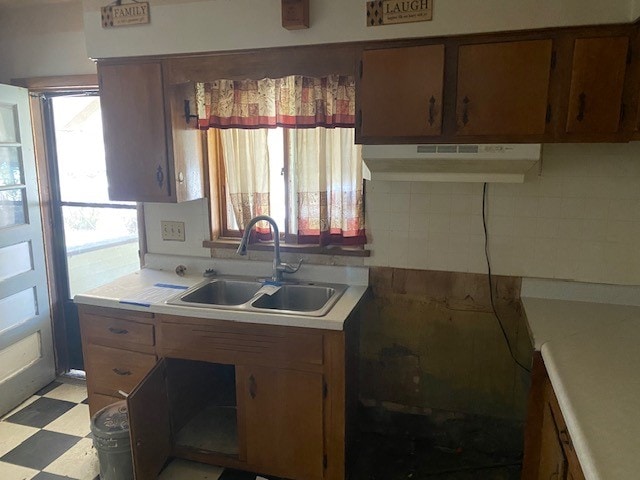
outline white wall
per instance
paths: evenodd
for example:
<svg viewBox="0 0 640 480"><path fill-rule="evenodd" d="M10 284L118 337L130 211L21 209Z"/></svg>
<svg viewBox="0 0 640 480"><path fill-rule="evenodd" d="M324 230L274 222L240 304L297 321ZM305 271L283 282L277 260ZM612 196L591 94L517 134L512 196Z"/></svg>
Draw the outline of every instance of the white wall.
<svg viewBox="0 0 640 480"><path fill-rule="evenodd" d="M72 0L64 3L23 6L0 7L0 83L9 83L12 78L95 73L96 69L95 64L88 58L85 42L81 0Z"/></svg>
<svg viewBox="0 0 640 480"><path fill-rule="evenodd" d="M631 0L631 20L634 21L640 18L640 0Z"/></svg>
<svg viewBox="0 0 640 480"><path fill-rule="evenodd" d="M434 36L558 26L627 22L631 19L631 3L639 0L520 0L516 1L488 0L471 2L467 0L434 0L433 21L377 27L366 27L365 0L310 0L310 28L306 30L289 31L281 27L281 0L213 0L199 1L159 0L151 2L151 23L147 25L105 29L101 27L100 7L107 3L103 0L84 0L84 18L88 54L93 58L241 49L408 37Z"/></svg>
<svg viewBox="0 0 640 480"><path fill-rule="evenodd" d="M147 239L147 249L149 253L179 255L199 257L208 257L212 254L209 249L202 248L202 241L210 238L208 200L204 199L177 204L144 203L145 227ZM180 221L185 223L185 241L164 241L161 237L161 221Z"/></svg>
<svg viewBox="0 0 640 480"><path fill-rule="evenodd" d="M531 182L522 184L492 184L489 188L488 214L489 246L493 271L497 274L565 279L614 284L640 284L640 143L625 144L550 144L544 146L542 175ZM368 261L369 265L482 273L486 272L482 218L482 184L387 182L367 182L366 198L368 235L373 253Z"/></svg>

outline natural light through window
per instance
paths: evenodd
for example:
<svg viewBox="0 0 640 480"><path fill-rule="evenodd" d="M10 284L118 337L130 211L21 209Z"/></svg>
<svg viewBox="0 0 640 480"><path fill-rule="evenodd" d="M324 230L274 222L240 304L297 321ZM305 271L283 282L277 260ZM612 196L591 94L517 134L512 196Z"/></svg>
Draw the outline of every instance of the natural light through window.
<svg viewBox="0 0 640 480"><path fill-rule="evenodd" d="M138 246L137 212L135 203L109 202L99 96L95 95L83 96L57 96L52 98L60 198L58 203L63 219L70 297L139 269Z"/></svg>

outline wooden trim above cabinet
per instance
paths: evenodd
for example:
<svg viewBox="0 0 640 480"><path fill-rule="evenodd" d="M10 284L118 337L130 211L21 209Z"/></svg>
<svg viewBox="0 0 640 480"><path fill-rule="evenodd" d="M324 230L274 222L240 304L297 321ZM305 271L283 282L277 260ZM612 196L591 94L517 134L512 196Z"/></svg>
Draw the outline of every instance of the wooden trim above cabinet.
<svg viewBox="0 0 640 480"><path fill-rule="evenodd" d="M94 88L98 89L98 78L97 74L85 74L83 75L51 76L20 78L12 79L10 84L26 88L35 93L50 92L63 92L77 90L85 90Z"/></svg>

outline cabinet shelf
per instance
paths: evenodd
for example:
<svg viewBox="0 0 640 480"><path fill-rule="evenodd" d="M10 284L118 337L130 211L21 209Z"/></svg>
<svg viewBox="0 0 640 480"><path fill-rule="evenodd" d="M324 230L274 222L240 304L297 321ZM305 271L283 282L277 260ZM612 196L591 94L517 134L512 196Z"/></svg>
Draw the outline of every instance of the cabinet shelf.
<svg viewBox="0 0 640 480"><path fill-rule="evenodd" d="M237 407L231 406L208 405L195 415L176 435L176 446L184 448L192 448L201 451L213 452L235 457L239 457L237 419Z"/></svg>

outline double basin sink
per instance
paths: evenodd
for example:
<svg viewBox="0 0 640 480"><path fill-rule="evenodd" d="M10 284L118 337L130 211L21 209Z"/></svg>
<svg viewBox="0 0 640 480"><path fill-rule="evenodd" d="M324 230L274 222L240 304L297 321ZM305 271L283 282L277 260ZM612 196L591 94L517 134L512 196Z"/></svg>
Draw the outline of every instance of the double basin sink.
<svg viewBox="0 0 640 480"><path fill-rule="evenodd" d="M348 287L344 285L303 283L275 285L265 284L259 281L232 279L221 279L215 278L206 280L194 286L177 296L167 301L168 304L186 306L269 313L286 314L294 314L308 316L325 316Z"/></svg>

